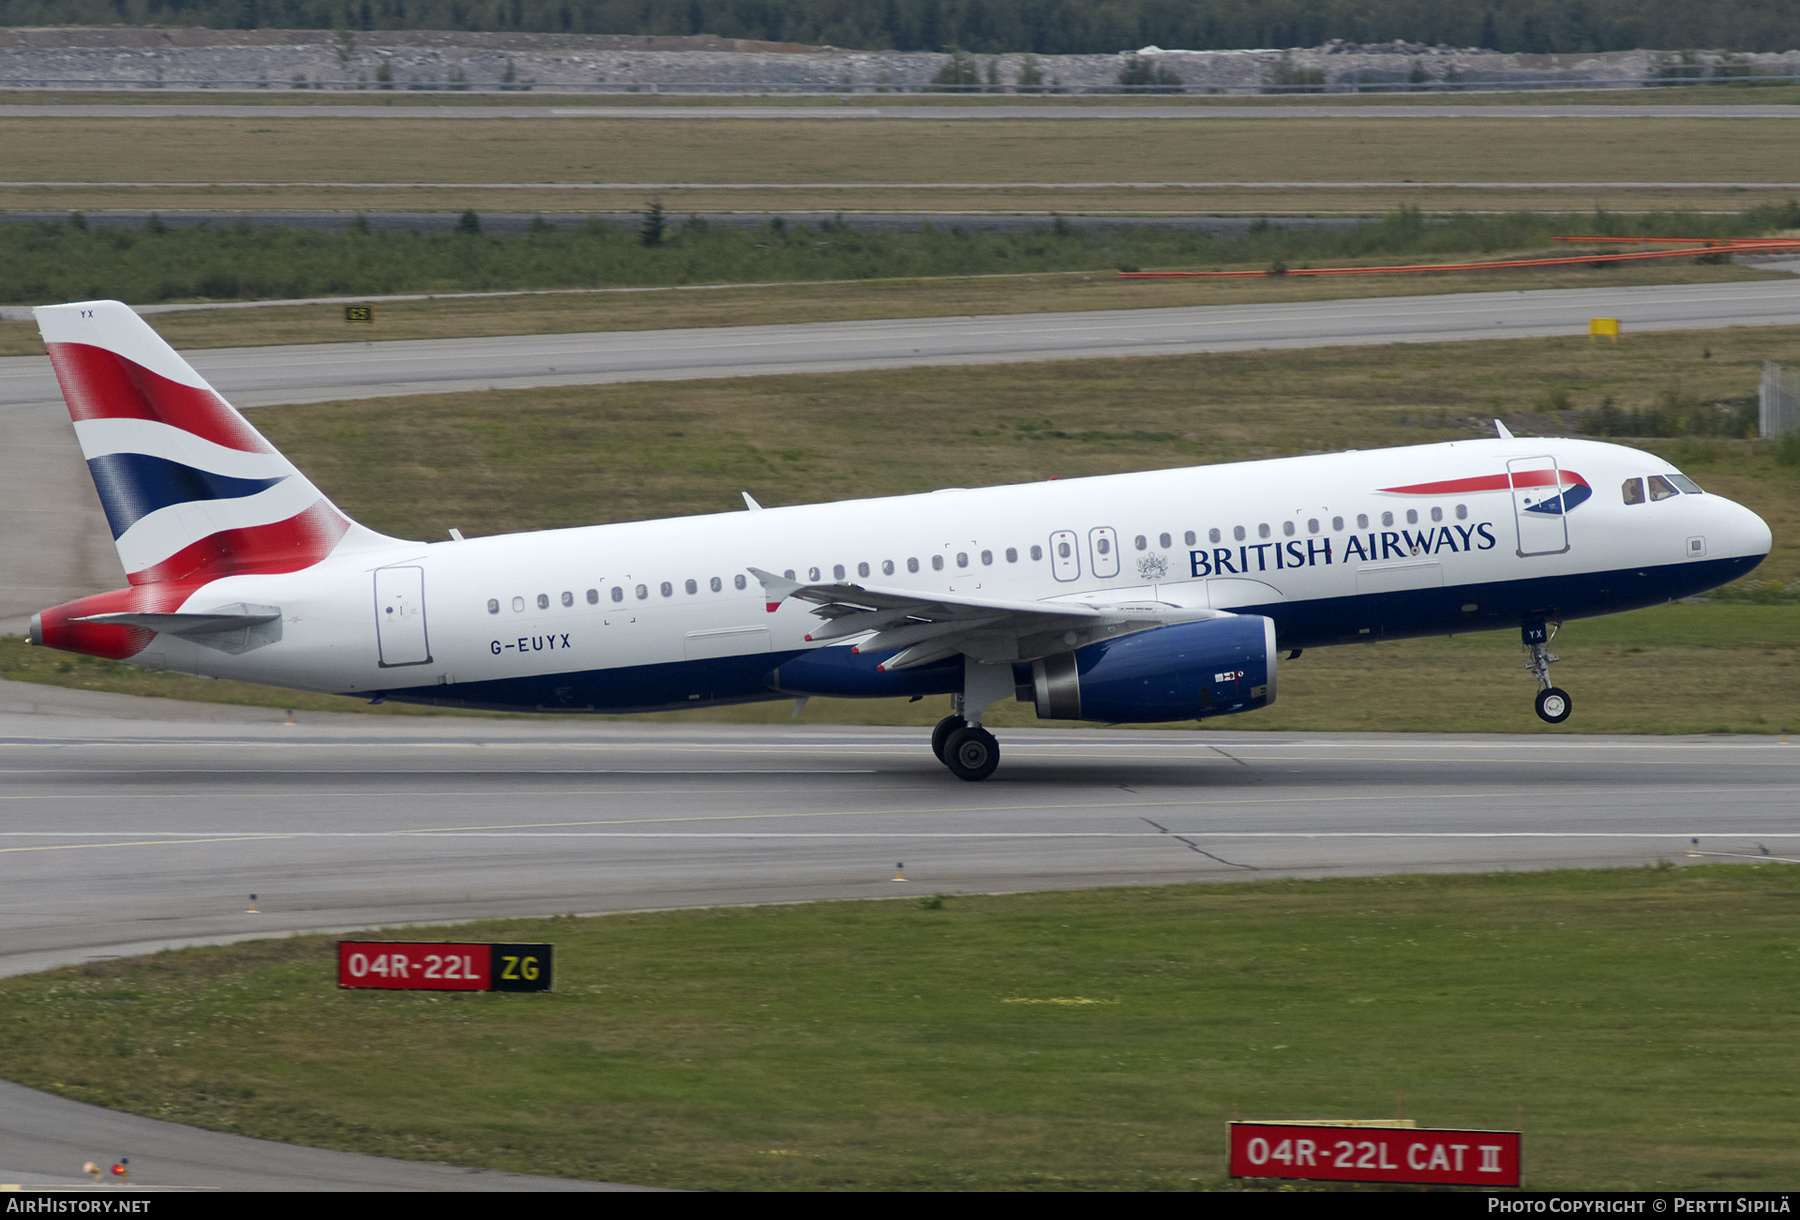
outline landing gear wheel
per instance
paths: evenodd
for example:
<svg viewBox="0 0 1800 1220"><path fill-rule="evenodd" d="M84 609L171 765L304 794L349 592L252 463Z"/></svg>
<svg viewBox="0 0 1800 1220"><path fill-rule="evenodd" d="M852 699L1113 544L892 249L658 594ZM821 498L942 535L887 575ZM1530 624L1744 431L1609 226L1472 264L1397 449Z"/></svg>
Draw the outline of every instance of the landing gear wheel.
<svg viewBox="0 0 1800 1220"><path fill-rule="evenodd" d="M1572 710L1572 701L1568 693L1559 688L1550 687L1541 691L1536 698L1536 712L1541 719L1550 724L1560 724L1568 719Z"/></svg>
<svg viewBox="0 0 1800 1220"><path fill-rule="evenodd" d="M951 715L940 721L935 727L932 734L931 743L934 754L940 762L947 763L946 746L951 734L968 726L966 721L961 715Z"/></svg>
<svg viewBox="0 0 1800 1220"><path fill-rule="evenodd" d="M992 774L998 765L999 753L998 743L991 733L978 726L968 726L957 730L951 734L945 746L944 763L957 778L972 782L983 780Z"/></svg>

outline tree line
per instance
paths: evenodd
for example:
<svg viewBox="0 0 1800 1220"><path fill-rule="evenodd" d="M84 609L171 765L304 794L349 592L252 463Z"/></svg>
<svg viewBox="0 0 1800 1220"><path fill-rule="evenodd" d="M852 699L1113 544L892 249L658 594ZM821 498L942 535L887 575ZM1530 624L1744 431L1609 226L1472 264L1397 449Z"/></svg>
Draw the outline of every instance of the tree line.
<svg viewBox="0 0 1800 1220"><path fill-rule="evenodd" d="M1197 50L1315 46L1332 39L1363 43L1397 40L1528 53L1578 53L1642 48L1782 51L1800 46L1800 5L1790 0L1437 0L0 0L0 27L125 25L255 29L439 30L598 34L711 35L869 50L1075 53L1111 53L1150 45Z"/></svg>

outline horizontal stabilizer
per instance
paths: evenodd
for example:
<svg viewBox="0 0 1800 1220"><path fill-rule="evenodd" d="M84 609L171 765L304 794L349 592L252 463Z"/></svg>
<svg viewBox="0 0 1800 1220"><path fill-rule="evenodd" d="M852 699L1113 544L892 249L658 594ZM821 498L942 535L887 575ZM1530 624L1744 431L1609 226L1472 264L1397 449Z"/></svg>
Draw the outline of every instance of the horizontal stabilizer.
<svg viewBox="0 0 1800 1220"><path fill-rule="evenodd" d="M237 603L205 612L138 613L129 612L111 613L83 616L72 621L143 628L158 632L187 636L196 636L242 630L279 620L282 612L278 607Z"/></svg>

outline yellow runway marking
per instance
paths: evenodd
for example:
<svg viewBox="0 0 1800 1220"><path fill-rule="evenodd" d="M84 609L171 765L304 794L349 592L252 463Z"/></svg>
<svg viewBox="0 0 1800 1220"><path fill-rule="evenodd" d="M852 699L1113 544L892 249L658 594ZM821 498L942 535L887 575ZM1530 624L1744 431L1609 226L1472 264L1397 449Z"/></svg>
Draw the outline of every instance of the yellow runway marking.
<svg viewBox="0 0 1800 1220"><path fill-rule="evenodd" d="M125 847L166 846L186 846L191 844L242 841L279 840L295 837L287 834L260 834L197 839L177 838L154 840L96 843L63 844L0 848L0 854L26 852Z"/></svg>

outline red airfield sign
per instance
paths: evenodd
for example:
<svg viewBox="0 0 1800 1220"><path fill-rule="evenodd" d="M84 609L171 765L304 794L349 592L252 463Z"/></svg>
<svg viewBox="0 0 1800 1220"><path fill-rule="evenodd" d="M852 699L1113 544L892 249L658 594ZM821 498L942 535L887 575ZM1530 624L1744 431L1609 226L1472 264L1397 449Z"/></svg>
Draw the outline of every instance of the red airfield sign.
<svg viewBox="0 0 1800 1220"><path fill-rule="evenodd" d="M1521 1182L1521 1134L1509 1131L1375 1127L1278 1122L1234 1122L1229 1124L1231 1177L1518 1187Z"/></svg>
<svg viewBox="0 0 1800 1220"><path fill-rule="evenodd" d="M498 991L544 991L551 990L553 946L546 944L339 941L338 946L338 984L340 988L406 990Z"/></svg>

